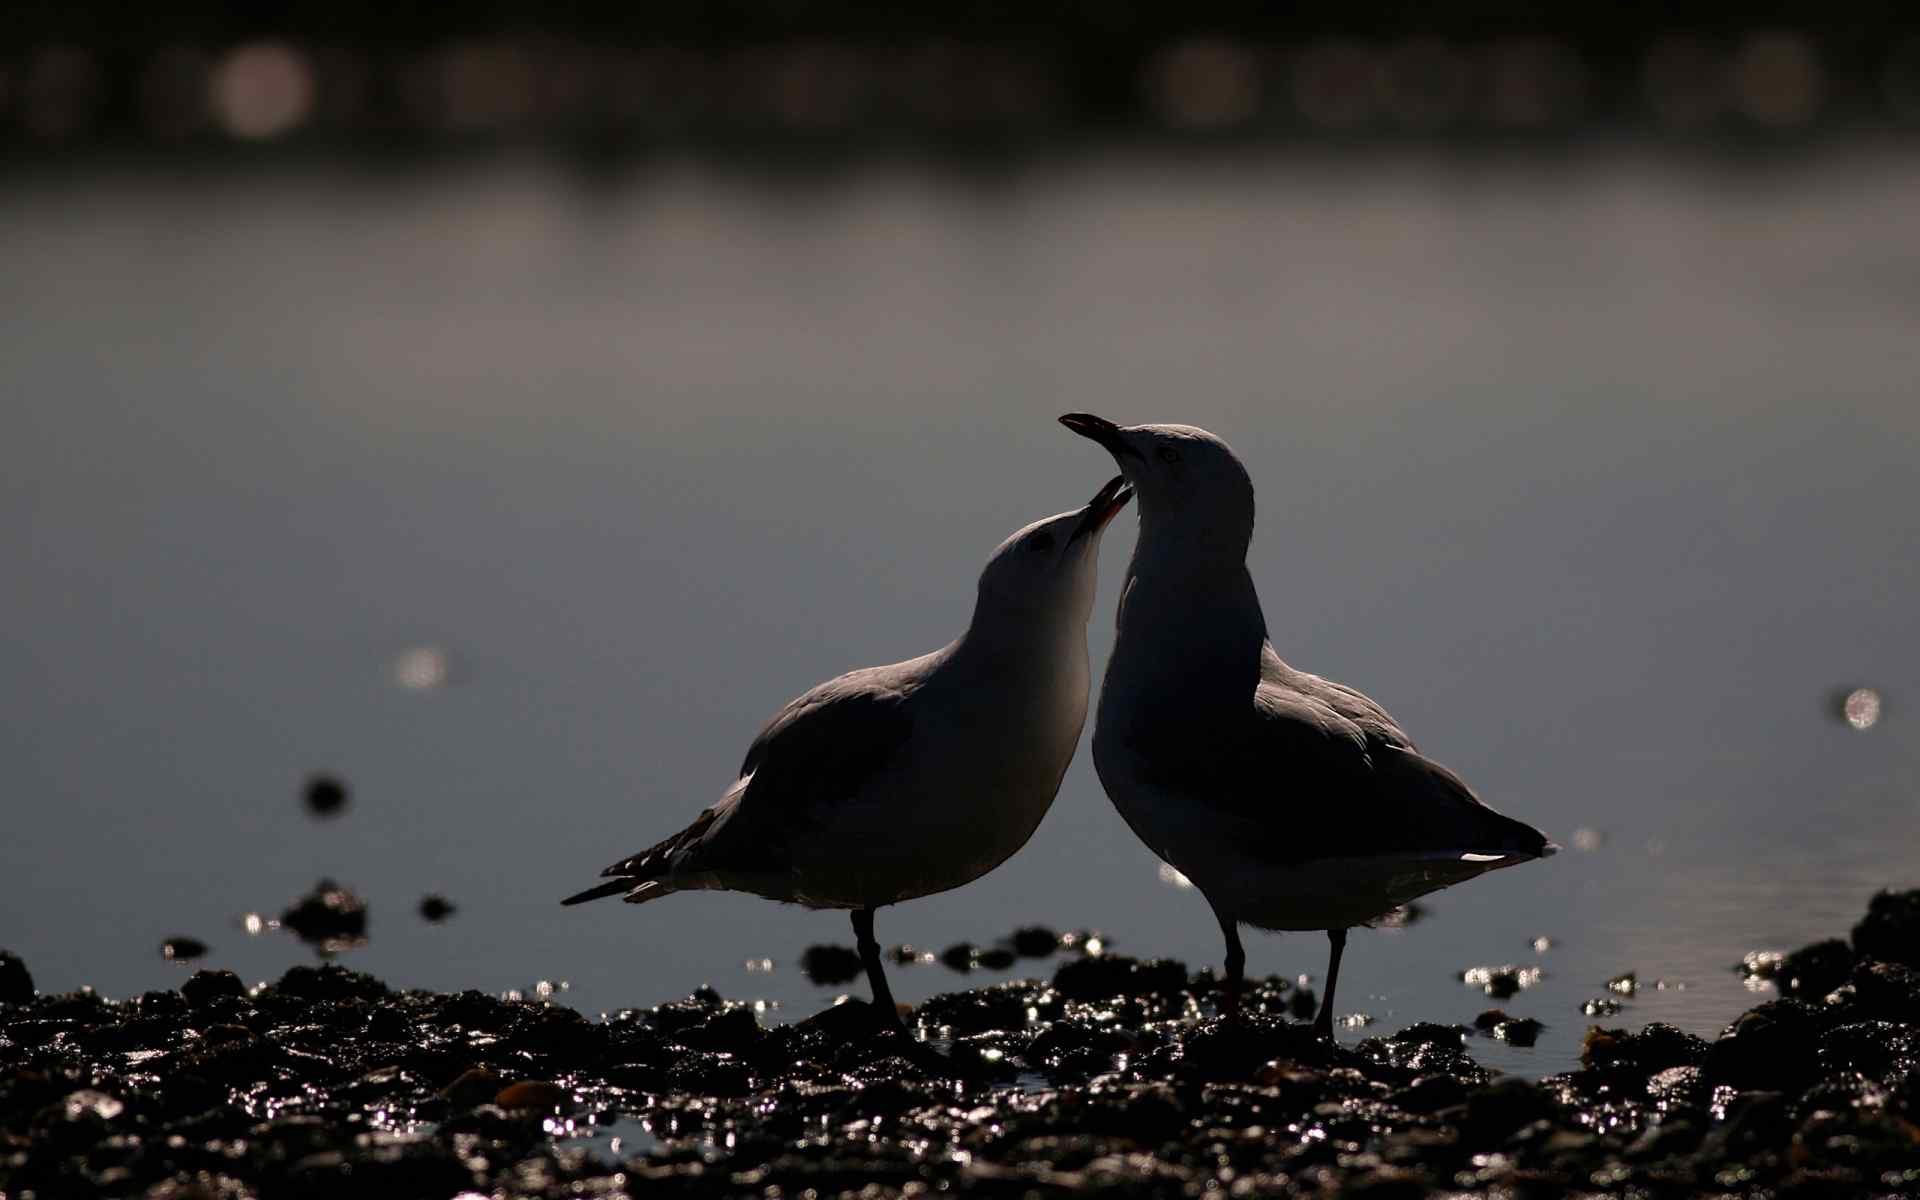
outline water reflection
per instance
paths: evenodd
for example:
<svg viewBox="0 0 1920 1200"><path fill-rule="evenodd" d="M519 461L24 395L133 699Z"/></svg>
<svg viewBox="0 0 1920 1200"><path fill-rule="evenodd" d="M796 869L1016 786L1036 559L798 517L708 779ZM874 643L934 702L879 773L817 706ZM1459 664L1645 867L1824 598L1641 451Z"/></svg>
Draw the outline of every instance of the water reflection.
<svg viewBox="0 0 1920 1200"><path fill-rule="evenodd" d="M673 164L585 205L560 177L526 164L394 178L267 173L214 184L118 174L23 183L2 195L0 380L19 403L0 447L0 552L17 564L0 664L13 827L0 846L0 911L37 914L0 934L49 991L90 983L119 996L176 981L154 945L337 870L389 912L438 887L462 902L457 922L390 921L348 961L400 983L506 991L545 970L588 1012L652 1003L711 981L803 1016L831 999L793 970L747 976L737 965L841 935L833 918L718 897L570 922L550 900L578 864L711 798L712 773L780 700L814 680L920 646L958 624L977 556L1034 511L1055 511L1087 466L1051 420L1074 406L1221 429L1254 467L1263 515L1251 561L1284 654L1365 686L1490 798L1589 851L1439 897L1407 932L1355 934L1341 993L1382 1025L1474 1019L1487 1002L1459 973L1552 939L1547 975L1504 1004L1546 1025L1533 1049L1476 1038L1474 1054L1507 1070L1550 1071L1573 1060L1589 1000L1707 1034L1754 998L1730 964L1846 931L1874 888L1910 881L1916 736L1886 709L1868 738L1808 705L1864 670L1890 695L1920 668L1905 601L1916 589L1912 312L1920 299L1920 165L1839 151L1819 165L1723 176L1621 153L1554 170L1494 162L1227 160L1192 165L1124 155L982 185L885 168L788 193ZM1113 930L1125 952L1213 962L1202 899L1165 885L1080 763L1031 846L988 879L902 915L897 935L923 947L986 945L1016 926ZM421 697L378 669L422 630L458 651L463 686ZM369 798L322 826L287 801L287 779L321 761ZM1312 103L1377 119L1374 65L1334 58ZM87 120L87 65L57 57L34 69L46 112ZM206 963L271 978L298 952L285 938L233 938ZM1323 942L1249 937L1251 974L1319 970ZM1090 651L1104 659L1127 528L1109 556ZM961 986L939 969L900 973L904 1000ZM968 957L970 985L1052 967ZM1623 971L1678 987L1607 992Z"/></svg>

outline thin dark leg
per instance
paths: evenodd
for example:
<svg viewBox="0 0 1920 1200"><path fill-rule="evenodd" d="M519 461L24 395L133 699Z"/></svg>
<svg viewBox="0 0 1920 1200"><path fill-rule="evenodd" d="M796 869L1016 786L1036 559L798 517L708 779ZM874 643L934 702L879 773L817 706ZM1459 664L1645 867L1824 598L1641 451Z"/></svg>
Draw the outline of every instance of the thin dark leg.
<svg viewBox="0 0 1920 1200"><path fill-rule="evenodd" d="M901 1017L883 969L880 949L873 931L875 909L853 909L851 916L858 950L868 977L877 1014L884 1027L897 1033L903 1041L902 1054L930 1074L966 1078L966 1071L932 1048L914 1037Z"/></svg>
<svg viewBox="0 0 1920 1200"><path fill-rule="evenodd" d="M1223 915L1217 905L1213 907L1225 941L1226 951L1224 962L1226 973L1226 994L1222 1014L1229 1022L1238 1023L1240 1015L1240 1003L1244 977L1245 955L1238 932L1237 922Z"/></svg>
<svg viewBox="0 0 1920 1200"><path fill-rule="evenodd" d="M1313 1027L1316 1036L1328 1039L1332 1038L1333 1007L1340 964L1347 938L1347 929L1327 930L1330 946L1330 955L1326 986Z"/></svg>
<svg viewBox="0 0 1920 1200"><path fill-rule="evenodd" d="M883 1021L911 1040L910 1035L901 1017L884 972L880 948L874 936L875 909L853 909L851 916L858 951L861 958L870 984L874 1005Z"/></svg>

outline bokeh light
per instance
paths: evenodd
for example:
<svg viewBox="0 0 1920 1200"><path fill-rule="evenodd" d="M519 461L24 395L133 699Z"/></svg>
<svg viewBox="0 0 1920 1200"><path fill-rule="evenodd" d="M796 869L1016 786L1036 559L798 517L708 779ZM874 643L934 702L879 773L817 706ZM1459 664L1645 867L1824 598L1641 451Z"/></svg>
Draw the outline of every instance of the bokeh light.
<svg viewBox="0 0 1920 1200"><path fill-rule="evenodd" d="M222 128L233 137L251 141L274 139L298 129L311 115L314 103L314 80L307 60L297 49L284 43L270 41L245 44L228 53L213 72L211 102Z"/></svg>

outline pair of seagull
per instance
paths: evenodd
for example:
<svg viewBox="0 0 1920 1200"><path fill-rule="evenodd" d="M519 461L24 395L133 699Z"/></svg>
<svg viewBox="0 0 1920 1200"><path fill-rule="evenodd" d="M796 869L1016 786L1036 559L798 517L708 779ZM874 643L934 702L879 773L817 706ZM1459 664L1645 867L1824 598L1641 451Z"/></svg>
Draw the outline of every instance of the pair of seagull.
<svg viewBox="0 0 1920 1200"><path fill-rule="evenodd" d="M1331 1038L1336 981L1349 928L1368 924L1418 896L1556 850L1538 830L1488 808L1456 774L1422 755L1390 716L1361 692L1291 667L1275 653L1245 560L1254 524L1254 490L1244 466L1222 439L1196 427L1160 424L1123 427L1090 414L1068 414L1060 422L1110 451L1121 471L1082 508L1031 524L1008 538L987 561L969 628L945 648L905 662L855 671L819 685L783 707L752 741L735 783L683 831L604 870L609 881L564 900L567 905L614 895L639 904L679 891L725 889L818 908L848 910L878 1013L906 1037L873 930L876 909L958 887L989 872L1024 846L1050 807L1079 740L1087 713L1090 678L1085 639L1103 530L1130 498L1138 498L1140 531L1119 604L1118 630L1096 714L1093 757L1106 793L1139 839L1194 883L1210 904L1226 942L1224 1016L1237 1019L1245 960L1238 927L1327 932L1330 964L1313 1031Z"/></svg>

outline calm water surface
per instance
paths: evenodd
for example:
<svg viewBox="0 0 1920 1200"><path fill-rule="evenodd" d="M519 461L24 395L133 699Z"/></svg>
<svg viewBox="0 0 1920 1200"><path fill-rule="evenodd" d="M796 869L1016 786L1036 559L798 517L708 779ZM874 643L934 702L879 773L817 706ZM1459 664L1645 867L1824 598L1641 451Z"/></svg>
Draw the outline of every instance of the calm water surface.
<svg viewBox="0 0 1920 1200"><path fill-rule="evenodd" d="M587 1013L680 996L703 982L798 1017L830 1001L793 966L807 943L851 940L844 918L715 894L563 911L556 902L613 860L679 827L720 791L761 720L826 675L931 650L964 626L980 561L1010 529L1083 502L1112 466L1051 419L1064 410L1210 426L1242 452L1260 489L1252 567L1282 655L1367 690L1496 805L1567 841L1586 828L1601 844L1444 892L1413 929L1355 936L1341 999L1385 1024L1470 1020L1488 1001L1456 978L1464 966L1538 962L1546 979L1505 1005L1550 1027L1532 1051L1477 1042L1483 1061L1532 1074L1565 1068L1608 977L1632 969L1646 985L1618 1021L1667 1020L1708 1035L1754 998L1727 968L1743 953L1845 932L1875 887L1915 884L1920 505L1920 160L1859 155L1770 169L1723 169L1604 154L1545 167L1423 159L1190 163L1121 156L986 181L887 167L781 187L678 166L592 187L532 162L403 176L275 170L219 178L108 171L13 183L0 196L0 561L6 562L0 722L0 935L49 991L91 984L116 997L180 981L156 947L181 932L214 944L208 963L269 979L303 956L292 942L238 930L331 874L372 901L372 942L347 960L404 985L504 990L559 979ZM1121 951L1217 962L1217 932L1198 894L1170 887L1103 798L1084 749L1037 838L1007 867L965 889L881 914L881 937L936 948L1036 922L1107 930ZM1324 938L1254 935L1252 970L1319 974ZM1133 521L1109 533L1090 652L1103 663ZM303 778L324 768L354 787L347 816L316 825L295 800ZM396 687L394 657L420 644L446 648L453 674L439 689ZM1864 733L1834 719L1835 688L1879 686L1887 711ZM961 984L938 966L896 971L905 1000ZM438 928L412 913L429 890L461 906Z"/></svg>

